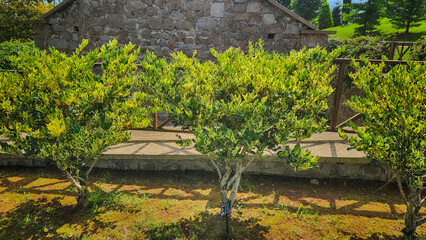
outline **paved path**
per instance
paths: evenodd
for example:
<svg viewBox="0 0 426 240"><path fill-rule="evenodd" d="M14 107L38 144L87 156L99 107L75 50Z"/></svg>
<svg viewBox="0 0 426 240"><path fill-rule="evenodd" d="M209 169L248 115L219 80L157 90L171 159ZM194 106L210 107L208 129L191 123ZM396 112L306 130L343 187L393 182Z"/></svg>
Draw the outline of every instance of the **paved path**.
<svg viewBox="0 0 426 240"><path fill-rule="evenodd" d="M132 137L129 141L110 147L105 153L105 155L163 155L167 156L174 155L201 155L192 147L181 147L175 143L178 139L175 132L152 131L138 130L131 130ZM311 153L318 156L323 159L336 159L343 158L348 159L352 158L356 159L365 158L364 154L355 150L347 150L349 143L340 138L336 132L325 132L323 133L314 135L311 138L300 141L301 147L304 149L310 149ZM185 139L195 137L190 133L179 133L180 136ZM292 142L288 145L293 146L297 143L296 142ZM266 155L273 155L273 152L267 152Z"/></svg>

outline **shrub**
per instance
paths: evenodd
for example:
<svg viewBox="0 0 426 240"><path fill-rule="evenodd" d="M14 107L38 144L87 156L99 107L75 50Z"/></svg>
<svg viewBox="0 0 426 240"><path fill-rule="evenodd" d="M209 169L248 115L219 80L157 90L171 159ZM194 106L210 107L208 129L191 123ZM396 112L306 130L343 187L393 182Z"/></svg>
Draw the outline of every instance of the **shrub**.
<svg viewBox="0 0 426 240"><path fill-rule="evenodd" d="M191 130L196 137L192 141L197 151L210 157L211 165L220 178L220 190L223 203L233 202L237 193L242 174L257 157L262 156L266 149L278 150L280 157L296 170L306 169L316 165L317 158L310 155L309 151L300 149L300 144L293 148L283 147L290 139L301 139L309 136L313 133L324 131L326 126L325 120L318 117L321 111L327 108L326 100L332 91L329 85L335 66L331 66L339 51L328 54L323 49L317 48L298 52L294 51L287 55L264 52L260 41L255 47L251 45L247 55L239 49L229 49L222 54L212 50L217 63L210 62L202 63L194 57L190 58L181 53L173 54L173 61L169 64L163 59L159 59L151 53L147 54L142 64L146 74L141 75L141 88L164 100L169 116L175 124Z"/></svg>
<svg viewBox="0 0 426 240"><path fill-rule="evenodd" d="M411 59L415 61L425 61L426 59L426 35L424 36L415 42L412 50L410 54Z"/></svg>
<svg viewBox="0 0 426 240"><path fill-rule="evenodd" d="M35 47L34 42L30 41L31 42L25 42L17 40L10 40L12 41L8 41L1 43L0 44L0 69L12 69L9 58L12 56L17 56L21 53L20 52L24 50L27 51L30 49L34 49Z"/></svg>
<svg viewBox="0 0 426 240"><path fill-rule="evenodd" d="M344 52L343 51L339 57L344 58L359 58L362 56L373 59L382 59L382 56L389 56L389 44L385 43L382 39L378 37L366 36L359 36L361 37L349 38L339 38L331 37L329 40L327 50L330 51L344 46L346 50Z"/></svg>
<svg viewBox="0 0 426 240"><path fill-rule="evenodd" d="M407 207L405 215L405 227L402 231L407 235L411 236L416 232L416 227L426 222L426 217L419 218L419 213L426 200L422 194L425 189L423 179L426 173L426 67L420 63L408 62L408 66L402 65L395 66L384 76L383 72L386 67L384 63L377 65L368 64L368 60L364 58L364 68L358 62L351 65L358 71L351 75L356 86L364 92L364 97L355 96L346 104L363 116L363 127L358 127L353 124L349 124L358 135L350 138L340 131L341 136L350 140L352 145L359 151L364 151L372 161L384 164L390 167L396 176L402 197ZM406 189L401 185L406 182ZM408 188L408 194L404 193Z"/></svg>
<svg viewBox="0 0 426 240"><path fill-rule="evenodd" d="M150 123L149 111L142 107L148 100L144 94L137 92L131 94L135 79L134 74L137 67L132 63L137 59L138 51L132 52L133 45L129 44L123 48L118 48L116 40L81 57L80 53L87 44L87 39L70 57L51 48L49 53L37 50L31 52L25 51L21 52L18 57L12 58L12 65L22 72L0 72L0 136L8 138L10 142L0 142L0 150L7 153L18 154L48 159L54 163L78 191L77 206L85 206L87 202L89 178L89 174L99 158L108 146L116 144L129 138L129 133L125 131L130 124L139 124L142 128ZM94 73L93 68L95 63L102 60L102 73L98 75Z"/></svg>

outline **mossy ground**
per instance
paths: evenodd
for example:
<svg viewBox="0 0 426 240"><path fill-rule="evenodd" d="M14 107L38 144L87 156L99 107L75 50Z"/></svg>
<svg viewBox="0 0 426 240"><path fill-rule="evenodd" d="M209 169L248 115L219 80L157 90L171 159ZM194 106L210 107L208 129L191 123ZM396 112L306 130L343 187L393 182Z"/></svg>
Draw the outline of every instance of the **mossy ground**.
<svg viewBox="0 0 426 240"><path fill-rule="evenodd" d="M76 192L59 172L53 169L15 168L0 168L0 239L226 239L224 219L218 216L221 207L217 176L212 173L200 172L152 172L95 170L91 178L92 182L89 208L80 210L75 208L76 200ZM310 184L310 179L298 179L273 176L245 175L243 179L230 222L232 239L402 239L403 215L405 207L402 203L395 185L389 184L382 188L384 183L367 181L319 180L319 185ZM426 227L421 226L416 235L421 236L426 234Z"/></svg>

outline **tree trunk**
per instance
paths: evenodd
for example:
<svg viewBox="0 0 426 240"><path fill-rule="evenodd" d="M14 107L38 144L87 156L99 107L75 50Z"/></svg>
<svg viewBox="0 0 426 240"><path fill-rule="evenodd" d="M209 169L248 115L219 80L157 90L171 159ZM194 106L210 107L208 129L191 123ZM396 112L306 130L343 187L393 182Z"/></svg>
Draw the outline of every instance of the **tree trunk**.
<svg viewBox="0 0 426 240"><path fill-rule="evenodd" d="M403 230L401 231L403 232L405 236L411 237L415 234L417 226L418 226L418 218L419 212L421 208L421 192L420 188L416 187L415 188L411 187L410 186L409 200L408 198L407 209L405 215L405 226Z"/></svg>
<svg viewBox="0 0 426 240"><path fill-rule="evenodd" d="M407 21L405 32L405 34L408 34L409 32L410 25L410 21Z"/></svg>
<svg viewBox="0 0 426 240"><path fill-rule="evenodd" d="M80 182L81 189L78 189L77 205L75 206L78 208L84 208L87 206L87 202L89 193L88 188L88 180L86 176L85 178L81 179Z"/></svg>

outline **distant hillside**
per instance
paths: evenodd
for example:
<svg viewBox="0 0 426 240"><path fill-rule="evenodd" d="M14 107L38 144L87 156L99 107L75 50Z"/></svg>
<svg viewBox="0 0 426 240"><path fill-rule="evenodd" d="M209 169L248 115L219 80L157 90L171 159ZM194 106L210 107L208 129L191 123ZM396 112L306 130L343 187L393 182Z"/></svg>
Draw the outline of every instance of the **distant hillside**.
<svg viewBox="0 0 426 240"><path fill-rule="evenodd" d="M404 34L405 29L401 29L399 30L395 29L387 18L381 19L381 25L378 26L378 30L384 35L390 37L396 34L398 41L415 41L421 37L422 35L426 35L426 21L423 21L419 27L411 27L409 35ZM335 27L324 29L326 31L337 31L337 34L331 35L330 36L346 37L350 37L354 34L354 30L357 25L355 24L348 24L350 25Z"/></svg>

